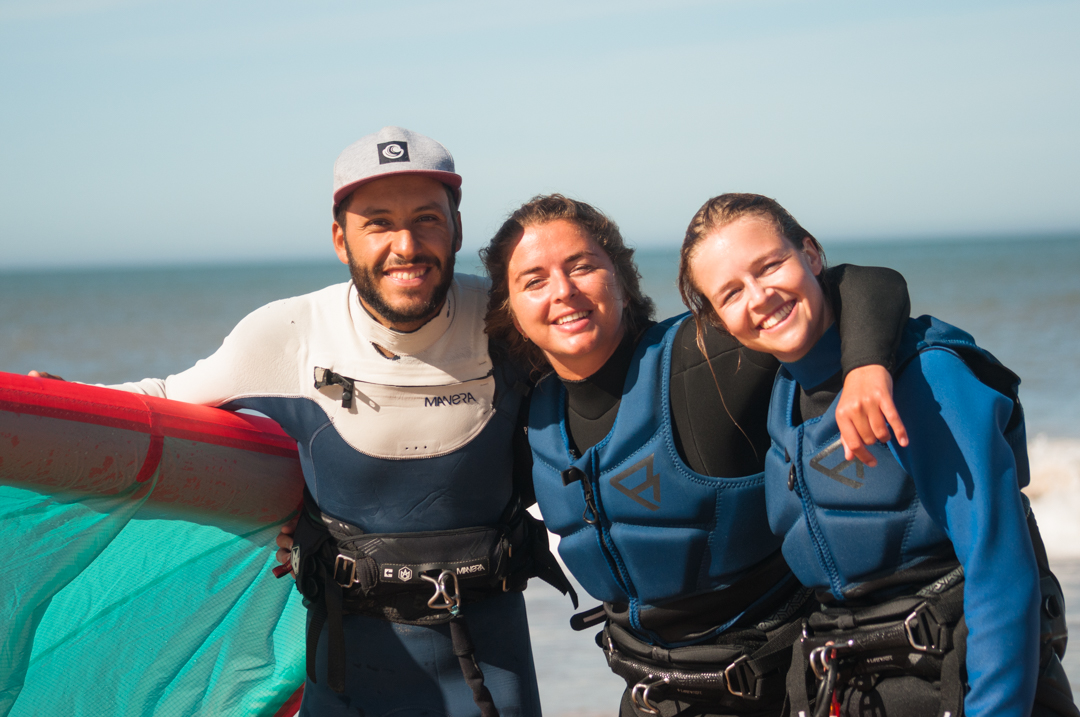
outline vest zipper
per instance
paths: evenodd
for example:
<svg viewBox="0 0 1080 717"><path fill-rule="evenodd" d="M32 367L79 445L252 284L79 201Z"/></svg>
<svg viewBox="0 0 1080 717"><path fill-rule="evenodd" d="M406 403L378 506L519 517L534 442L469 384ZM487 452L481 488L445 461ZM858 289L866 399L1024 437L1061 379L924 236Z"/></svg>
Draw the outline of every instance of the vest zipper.
<svg viewBox="0 0 1080 717"><path fill-rule="evenodd" d="M796 473L795 493L799 496L811 541L819 563L825 572L835 597L839 600L843 599L842 585L839 574L824 536L818 523L815 508L805 479L804 446L804 425L799 425L796 431L797 453L792 463L792 468Z"/></svg>

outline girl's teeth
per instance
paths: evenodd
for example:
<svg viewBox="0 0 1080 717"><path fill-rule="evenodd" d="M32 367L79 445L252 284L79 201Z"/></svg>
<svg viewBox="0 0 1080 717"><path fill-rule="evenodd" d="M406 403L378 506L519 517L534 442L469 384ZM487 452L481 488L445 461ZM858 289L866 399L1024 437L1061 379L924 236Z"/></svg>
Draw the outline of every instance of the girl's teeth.
<svg viewBox="0 0 1080 717"><path fill-rule="evenodd" d="M767 318L762 324L762 330L768 330L779 323L790 314L794 307L794 303L792 302L783 306Z"/></svg>

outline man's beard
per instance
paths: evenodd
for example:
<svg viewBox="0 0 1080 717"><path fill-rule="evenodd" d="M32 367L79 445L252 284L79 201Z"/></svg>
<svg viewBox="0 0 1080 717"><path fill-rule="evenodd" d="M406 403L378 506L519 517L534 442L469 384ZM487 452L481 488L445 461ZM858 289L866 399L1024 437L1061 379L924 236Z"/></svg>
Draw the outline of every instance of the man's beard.
<svg viewBox="0 0 1080 717"><path fill-rule="evenodd" d="M371 269L355 262L346 245L351 276L360 298L366 307L391 324L406 324L433 318L439 311L445 301L454 274L455 254L450 252L445 265L436 258L431 256L418 257L419 262L425 263L442 272L440 282L434 288L431 295L427 301L406 309L399 309L389 305L377 288L377 282ZM384 271L387 267L379 266L378 271Z"/></svg>

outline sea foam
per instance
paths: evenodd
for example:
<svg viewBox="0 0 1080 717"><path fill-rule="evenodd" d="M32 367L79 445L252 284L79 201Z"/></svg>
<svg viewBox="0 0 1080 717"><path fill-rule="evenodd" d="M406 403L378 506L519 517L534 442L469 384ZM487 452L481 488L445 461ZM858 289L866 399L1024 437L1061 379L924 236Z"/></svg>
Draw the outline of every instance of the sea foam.
<svg viewBox="0 0 1080 717"><path fill-rule="evenodd" d="M1051 558L1080 558L1080 439L1051 438L1041 434L1029 442L1029 456L1032 476L1030 485L1023 491L1029 496L1047 551Z"/></svg>

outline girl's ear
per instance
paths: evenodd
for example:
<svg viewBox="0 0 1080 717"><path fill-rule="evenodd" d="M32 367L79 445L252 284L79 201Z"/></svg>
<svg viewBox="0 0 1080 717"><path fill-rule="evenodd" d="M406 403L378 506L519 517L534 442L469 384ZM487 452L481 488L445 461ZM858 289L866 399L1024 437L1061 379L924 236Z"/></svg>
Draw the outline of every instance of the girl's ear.
<svg viewBox="0 0 1080 717"><path fill-rule="evenodd" d="M812 240L808 237L804 237L802 252L806 255L812 273L816 276L820 275L823 269L823 263L821 254Z"/></svg>

